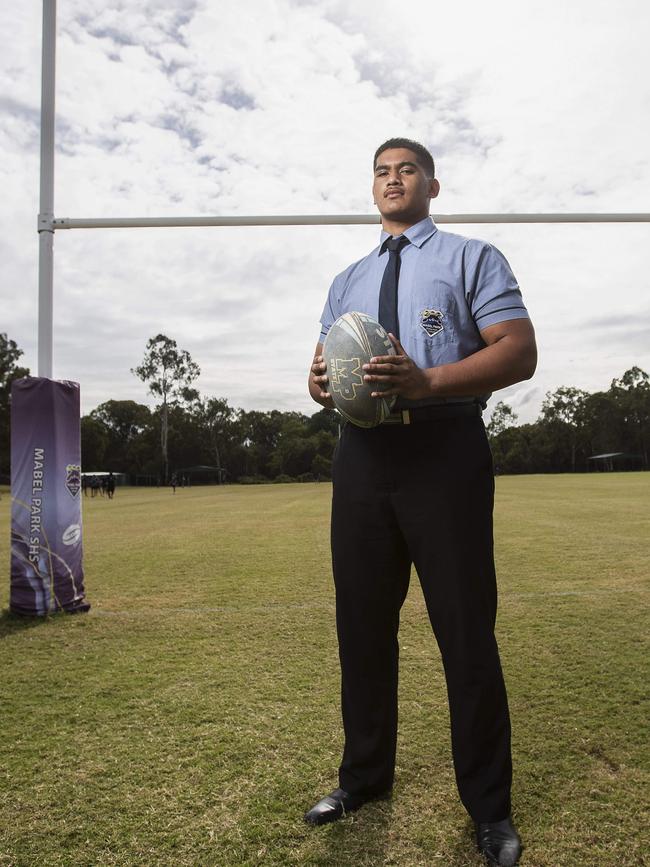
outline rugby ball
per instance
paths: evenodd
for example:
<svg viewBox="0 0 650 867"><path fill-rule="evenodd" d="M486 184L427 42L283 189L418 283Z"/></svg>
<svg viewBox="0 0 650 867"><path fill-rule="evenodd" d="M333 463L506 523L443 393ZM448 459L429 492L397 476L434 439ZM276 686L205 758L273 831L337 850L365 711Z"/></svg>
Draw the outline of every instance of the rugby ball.
<svg viewBox="0 0 650 867"><path fill-rule="evenodd" d="M357 426L368 428L378 426L390 413L397 397L383 398L372 398L371 393L382 389L376 384L371 385L364 382L363 365L369 362L372 357L397 354L386 332L379 322L369 315L358 312L348 312L337 319L331 327L324 341L323 357L327 367L328 389L336 407L345 418Z"/></svg>

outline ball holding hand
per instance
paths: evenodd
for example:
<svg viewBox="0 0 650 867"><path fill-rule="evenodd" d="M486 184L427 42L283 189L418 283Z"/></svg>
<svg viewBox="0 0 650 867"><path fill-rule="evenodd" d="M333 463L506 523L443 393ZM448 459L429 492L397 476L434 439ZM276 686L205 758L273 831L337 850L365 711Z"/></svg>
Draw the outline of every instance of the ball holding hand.
<svg viewBox="0 0 650 867"><path fill-rule="evenodd" d="M374 356L369 363L363 365L365 383L377 388L381 386L381 390L372 391L372 398L384 398L392 396L399 396L412 400L416 400L429 397L431 392L429 382L425 371L417 366L407 354L400 342L393 334L389 333L389 337L396 351L397 355Z"/></svg>
<svg viewBox="0 0 650 867"><path fill-rule="evenodd" d="M322 355L318 355L314 357L311 368L312 380L320 391L320 398L325 399L330 398L331 396L328 390L329 379L327 375L327 366Z"/></svg>

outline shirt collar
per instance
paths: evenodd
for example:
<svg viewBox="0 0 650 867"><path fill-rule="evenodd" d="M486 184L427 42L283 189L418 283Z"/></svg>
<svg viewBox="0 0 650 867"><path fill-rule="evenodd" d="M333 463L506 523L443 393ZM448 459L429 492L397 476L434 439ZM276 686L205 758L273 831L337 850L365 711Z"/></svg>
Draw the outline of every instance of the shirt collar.
<svg viewBox="0 0 650 867"><path fill-rule="evenodd" d="M427 217L405 230L402 234L408 238L409 242L419 248L438 230L431 216ZM382 229L380 239L380 245L378 251L379 256L385 251L385 242L392 236Z"/></svg>

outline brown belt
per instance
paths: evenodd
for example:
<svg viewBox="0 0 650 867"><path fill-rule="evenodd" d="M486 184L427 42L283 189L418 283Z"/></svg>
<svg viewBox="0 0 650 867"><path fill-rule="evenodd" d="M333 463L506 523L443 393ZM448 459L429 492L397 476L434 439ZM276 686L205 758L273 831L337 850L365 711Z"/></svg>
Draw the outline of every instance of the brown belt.
<svg viewBox="0 0 650 867"><path fill-rule="evenodd" d="M399 424L406 425L426 421L430 421L468 417L482 417L482 407L477 401L470 402L428 405L395 411L385 418L382 424Z"/></svg>

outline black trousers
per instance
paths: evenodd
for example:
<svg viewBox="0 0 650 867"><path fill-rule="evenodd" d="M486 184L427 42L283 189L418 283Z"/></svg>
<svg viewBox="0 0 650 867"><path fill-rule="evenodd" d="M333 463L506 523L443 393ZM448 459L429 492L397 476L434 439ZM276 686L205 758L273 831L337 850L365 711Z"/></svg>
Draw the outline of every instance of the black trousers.
<svg viewBox="0 0 650 867"><path fill-rule="evenodd" d="M342 677L342 712L346 744L339 774L340 787L351 793L377 794L392 788L397 738L398 636L400 610L408 589L411 564L415 564L445 671L450 711L453 760L461 800L474 821L499 821L510 814L511 763L509 710L494 631L497 598L493 554L492 516L494 487L491 454L481 418L459 418L364 429L346 424L335 455L331 535L339 649Z"/></svg>

